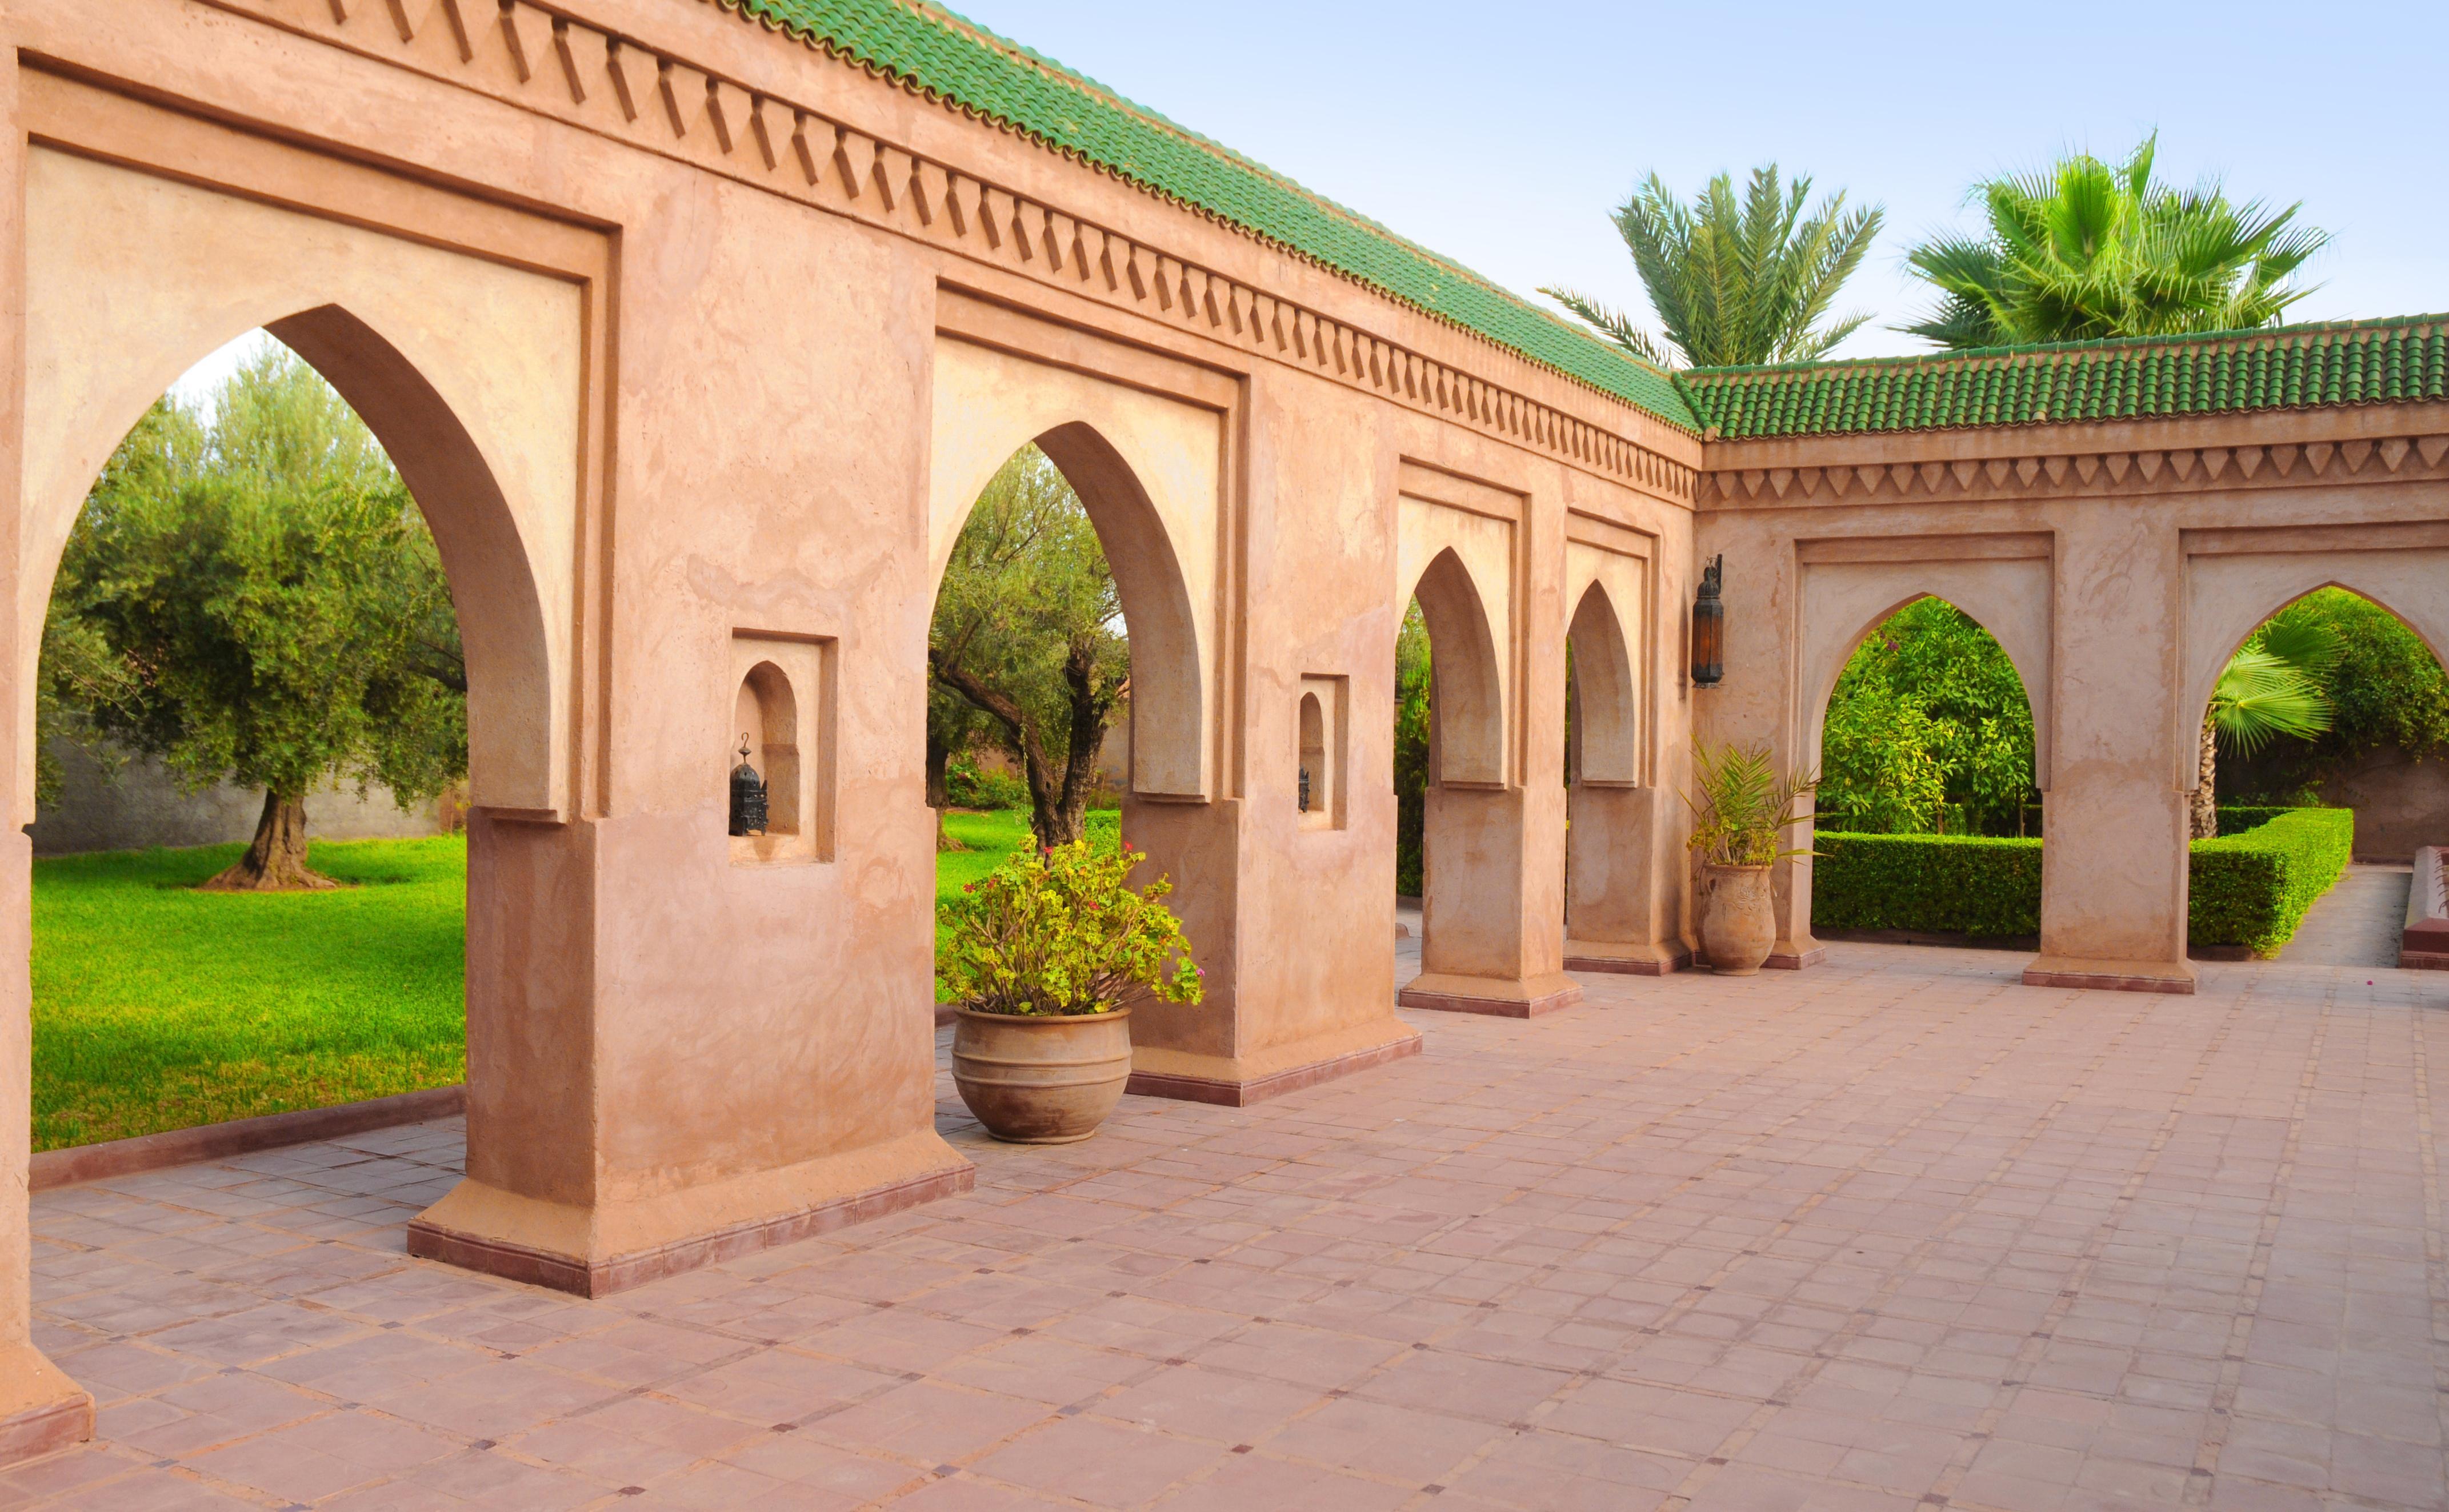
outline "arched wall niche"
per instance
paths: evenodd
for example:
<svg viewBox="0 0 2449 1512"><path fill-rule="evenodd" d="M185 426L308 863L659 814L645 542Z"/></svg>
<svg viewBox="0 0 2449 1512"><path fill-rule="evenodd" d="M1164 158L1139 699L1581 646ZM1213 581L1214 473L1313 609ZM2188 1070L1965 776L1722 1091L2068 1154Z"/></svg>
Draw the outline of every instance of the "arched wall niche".
<svg viewBox="0 0 2449 1512"><path fill-rule="evenodd" d="M1877 626L1904 607L1923 598L1939 598L1976 621L1997 641L2021 679L2035 724L2034 781L2045 794L2051 786L2054 718L2051 705L2052 576L2046 555L1906 561L1803 562L1797 748L1802 767L1816 767L1830 697L1847 661Z"/></svg>
<svg viewBox="0 0 2449 1512"><path fill-rule="evenodd" d="M1221 414L1206 409L947 335L936 342L935 437L928 526L928 606L960 530L987 482L1024 445L1036 444L1078 492L1112 569L1131 641L1131 786L1142 798L1200 799L1210 794L1214 628L1223 436Z"/></svg>
<svg viewBox="0 0 2449 1512"><path fill-rule="evenodd" d="M2447 666L2449 642L2449 545L2409 547L2380 532L2340 531L2343 549L2320 551L2208 553L2189 555L2181 662L2183 670L2175 710L2176 788L2189 792L2199 783L2198 732L2222 668L2257 628L2281 610L2324 587L2338 587L2362 596L2394 614Z"/></svg>
<svg viewBox="0 0 2449 1512"><path fill-rule="evenodd" d="M385 446L434 530L459 619L469 671L472 802L515 817L562 818L569 809L569 732L584 360L580 289L572 282L38 146L28 157L27 390L17 635L17 823L31 820L32 695L49 591L61 553L95 474L142 412L194 363L250 328L268 328L332 381Z"/></svg>
<svg viewBox="0 0 2449 1512"><path fill-rule="evenodd" d="M777 836L795 836L800 829L799 717L798 700L787 676L770 660L757 661L740 681L732 721L741 729L744 758L766 782L768 795L766 832Z"/></svg>
<svg viewBox="0 0 2449 1512"><path fill-rule="evenodd" d="M728 837L733 864L804 864L834 859L836 816L838 643L833 638L741 628L732 635L730 664L732 695L727 709L727 757L718 768L724 774L721 813L729 816L728 775L745 742L748 763L766 783L767 822L763 833Z"/></svg>

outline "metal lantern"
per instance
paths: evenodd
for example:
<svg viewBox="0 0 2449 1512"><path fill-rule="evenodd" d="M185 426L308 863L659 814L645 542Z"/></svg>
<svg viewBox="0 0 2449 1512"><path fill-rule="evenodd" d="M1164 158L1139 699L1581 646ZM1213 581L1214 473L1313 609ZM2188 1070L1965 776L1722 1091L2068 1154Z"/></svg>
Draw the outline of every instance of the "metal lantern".
<svg viewBox="0 0 2449 1512"><path fill-rule="evenodd" d="M1698 687L1716 686L1724 677L1724 629L1725 610L1721 596L1723 557L1720 553L1704 568L1692 609L1691 631L1691 681Z"/></svg>
<svg viewBox="0 0 2449 1512"><path fill-rule="evenodd" d="M1309 812L1311 807L1311 775L1308 767L1304 765L1299 768L1299 790L1298 808L1300 813L1305 813Z"/></svg>
<svg viewBox="0 0 2449 1512"><path fill-rule="evenodd" d="M766 831L768 819L768 794L766 782L749 762L750 743L744 733L740 750L741 762L730 773L729 834L736 836L762 834Z"/></svg>

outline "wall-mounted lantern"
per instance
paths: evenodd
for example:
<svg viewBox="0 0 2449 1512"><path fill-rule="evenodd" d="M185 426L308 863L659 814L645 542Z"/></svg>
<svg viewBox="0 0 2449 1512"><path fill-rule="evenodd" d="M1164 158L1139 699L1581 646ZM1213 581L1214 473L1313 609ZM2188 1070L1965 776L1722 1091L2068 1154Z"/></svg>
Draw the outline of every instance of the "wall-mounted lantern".
<svg viewBox="0 0 2449 1512"><path fill-rule="evenodd" d="M744 734L740 751L741 762L731 771L729 791L729 834L736 836L762 834L766 831L768 820L768 792L766 783L748 759L751 748L750 737Z"/></svg>
<svg viewBox="0 0 2449 1512"><path fill-rule="evenodd" d="M1720 553L1704 568L1693 606L1691 624L1691 681L1698 687L1716 686L1724 677L1723 644L1725 610L1721 596L1723 557Z"/></svg>

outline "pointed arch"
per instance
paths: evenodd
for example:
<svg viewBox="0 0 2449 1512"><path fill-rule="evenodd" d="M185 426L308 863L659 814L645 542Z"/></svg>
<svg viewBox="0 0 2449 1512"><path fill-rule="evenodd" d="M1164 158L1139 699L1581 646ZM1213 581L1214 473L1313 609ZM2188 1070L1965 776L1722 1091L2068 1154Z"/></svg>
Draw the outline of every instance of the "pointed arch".
<svg viewBox="0 0 2449 1512"><path fill-rule="evenodd" d="M1446 547L1432 559L1404 601L1418 600L1433 647L1431 669L1436 737L1432 780L1439 785L1498 787L1506 783L1504 696L1496 641L1485 604L1468 568L1454 548Z"/></svg>
<svg viewBox="0 0 2449 1512"><path fill-rule="evenodd" d="M2053 613L2051 563L2045 556L1908 562L1805 563L1803 575L1802 651L1795 717L1799 749L1818 758L1830 698L1846 663L1873 631L1897 612L1924 598L1938 599L1964 613L1997 641L2022 683L2034 723L2034 782L2043 793L2050 789L2054 747L2052 660Z"/></svg>
<svg viewBox="0 0 2449 1512"><path fill-rule="evenodd" d="M2449 667L2449 546L2392 550L2359 550L2194 557L2189 564L2181 679L2175 711L2184 752L2191 756L2194 737L2223 670L2243 643L2271 617L2323 588L2336 587L2363 598L2393 615ZM2199 774L2189 762L2179 775L2178 787L2190 791Z"/></svg>
<svg viewBox="0 0 2449 1512"><path fill-rule="evenodd" d="M1604 584L1594 582L1583 593L1569 625L1576 711L1573 769L1578 780L1606 785L1634 786L1641 780L1636 673L1621 618Z"/></svg>
<svg viewBox="0 0 2449 1512"><path fill-rule="evenodd" d="M40 147L29 155L29 222L44 229L28 242L27 392L16 629L18 822L30 821L33 705L43 622L60 557L93 478L127 430L183 372L227 341L256 327L269 329L331 381L380 439L434 530L461 625L469 674L472 802L512 816L561 818L569 807L569 738L585 359L580 290L576 282Z"/></svg>
<svg viewBox="0 0 2449 1512"><path fill-rule="evenodd" d="M1035 444L1077 492L1114 575L1131 645L1130 789L1142 797L1204 798L1209 788L1213 668L1214 529L1222 434L1217 415L1205 410L943 335L936 343L935 445L927 529L929 592L917 607L930 613L954 545L987 483L1021 447Z"/></svg>

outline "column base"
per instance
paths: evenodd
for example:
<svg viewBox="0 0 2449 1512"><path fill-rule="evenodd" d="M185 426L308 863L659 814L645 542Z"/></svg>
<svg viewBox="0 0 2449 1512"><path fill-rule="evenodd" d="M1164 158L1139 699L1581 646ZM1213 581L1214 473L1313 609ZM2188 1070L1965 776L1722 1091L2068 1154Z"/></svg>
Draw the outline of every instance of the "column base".
<svg viewBox="0 0 2449 1512"><path fill-rule="evenodd" d="M1679 943L1642 944L1585 941L1569 938L1565 941L1563 965L1565 971L1662 976L1690 967L1693 954Z"/></svg>
<svg viewBox="0 0 2449 1512"><path fill-rule="evenodd" d="M1800 939L1780 938L1763 964L1764 969L1785 970L1799 970L1823 964L1827 955L1826 947L1807 933Z"/></svg>
<svg viewBox="0 0 2449 1512"><path fill-rule="evenodd" d="M59 1451L92 1438L96 1414L92 1398L29 1343L0 1349L0 1469Z"/></svg>
<svg viewBox="0 0 2449 1512"><path fill-rule="evenodd" d="M1316 1035L1241 1058L1219 1057L1150 1046L1135 1046L1127 1093L1228 1106L1244 1106L1420 1053L1421 1035L1389 1014L1382 1020Z"/></svg>
<svg viewBox="0 0 2449 1512"><path fill-rule="evenodd" d="M2197 989L2194 972L2186 961L2157 962L2084 958L2044 953L2034 958L2022 972L2022 983L2029 986L2190 995Z"/></svg>
<svg viewBox="0 0 2449 1512"><path fill-rule="evenodd" d="M1583 998L1583 988L1560 972L1515 979L1423 972L1398 993L1398 1004L1404 1007L1526 1019L1577 1005Z"/></svg>
<svg viewBox="0 0 2449 1512"><path fill-rule="evenodd" d="M471 1178L464 1181L408 1225L409 1254L584 1296L598 1297L740 1255L803 1239L974 1188L975 1168L930 1129L877 1146L632 1201L585 1207L523 1196Z"/></svg>

